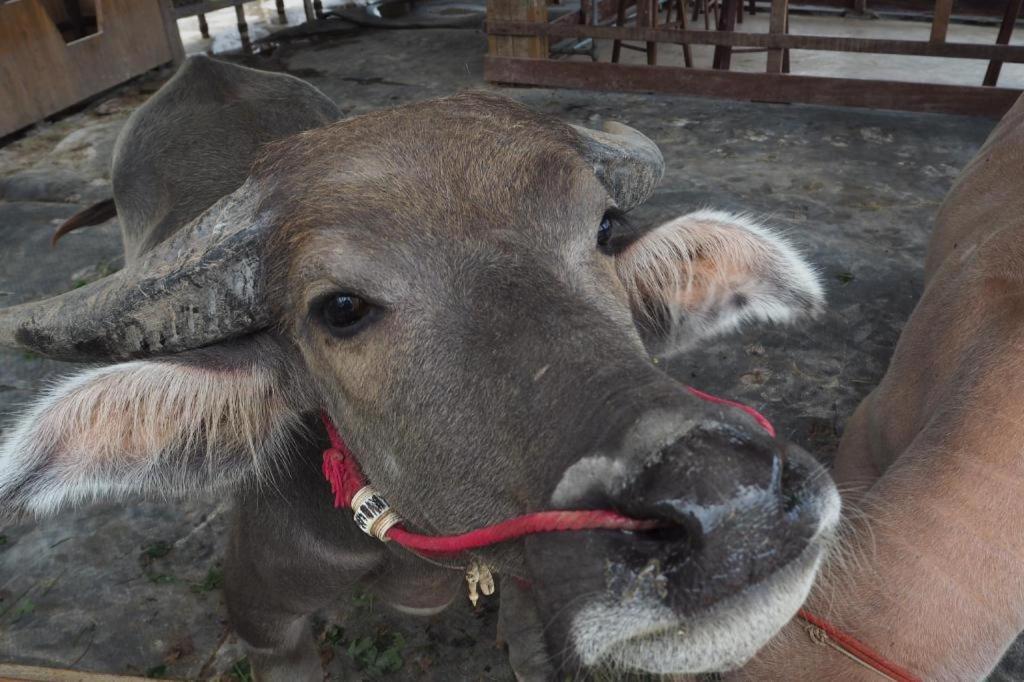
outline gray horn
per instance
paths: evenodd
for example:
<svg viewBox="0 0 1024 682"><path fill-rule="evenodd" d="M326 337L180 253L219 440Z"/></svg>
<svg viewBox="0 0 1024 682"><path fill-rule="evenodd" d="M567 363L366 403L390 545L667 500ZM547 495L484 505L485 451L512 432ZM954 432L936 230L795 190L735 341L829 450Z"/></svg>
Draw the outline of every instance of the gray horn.
<svg viewBox="0 0 1024 682"><path fill-rule="evenodd" d="M593 166L597 175L621 210L629 210L645 201L660 181L664 173L664 160L656 144L637 130L617 122L606 122L602 132L579 126L572 126L581 137L584 156Z"/></svg>
<svg viewBox="0 0 1024 682"><path fill-rule="evenodd" d="M45 300L0 309L0 346L26 349L51 358L70 361L117 360L172 353L206 345L268 327L270 318L266 307L262 252L265 233L270 231L255 218L255 192L248 183L219 201L180 231L118 272L84 287Z"/></svg>

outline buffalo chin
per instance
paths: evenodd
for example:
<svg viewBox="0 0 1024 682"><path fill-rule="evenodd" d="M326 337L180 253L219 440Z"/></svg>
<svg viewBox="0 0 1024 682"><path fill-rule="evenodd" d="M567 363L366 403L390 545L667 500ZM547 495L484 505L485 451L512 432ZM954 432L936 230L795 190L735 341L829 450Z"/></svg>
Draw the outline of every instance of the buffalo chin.
<svg viewBox="0 0 1024 682"><path fill-rule="evenodd" d="M662 603L647 601L627 604L600 602L584 607L573 619L571 638L579 661L586 667L638 671L656 674L677 674L727 671L740 667L753 657L797 612L809 593L839 518L838 494L834 499L826 502L818 532L798 557L762 581L715 605L706 612L683 620Z"/></svg>

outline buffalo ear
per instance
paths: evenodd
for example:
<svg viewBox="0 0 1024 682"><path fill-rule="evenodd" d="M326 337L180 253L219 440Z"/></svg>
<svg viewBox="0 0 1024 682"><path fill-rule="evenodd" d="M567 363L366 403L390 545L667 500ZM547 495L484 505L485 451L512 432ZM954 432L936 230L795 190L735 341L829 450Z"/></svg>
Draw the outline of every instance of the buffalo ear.
<svg viewBox="0 0 1024 682"><path fill-rule="evenodd" d="M42 515L95 500L140 495L176 496L226 488L265 475L281 465L294 435L301 429L301 413L313 405L297 390L296 371L278 344L262 335L154 360L134 361L82 371L56 383L22 413L0 443L0 516Z"/></svg>
<svg viewBox="0 0 1024 682"><path fill-rule="evenodd" d="M628 291L635 321L651 353L666 355L685 350L706 339L736 330L744 323L758 321L789 323L818 314L824 307L824 294L818 276L794 247L782 236L746 217L715 211L703 210L676 218L644 234L616 256L617 273Z"/></svg>

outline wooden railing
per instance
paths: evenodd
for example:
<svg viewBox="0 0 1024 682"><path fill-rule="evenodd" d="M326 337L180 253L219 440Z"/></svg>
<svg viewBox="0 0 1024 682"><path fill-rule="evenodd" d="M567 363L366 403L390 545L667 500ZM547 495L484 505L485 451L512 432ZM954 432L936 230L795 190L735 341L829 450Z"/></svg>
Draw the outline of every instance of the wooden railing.
<svg viewBox="0 0 1024 682"><path fill-rule="evenodd" d="M548 23L541 0L491 0L492 4L503 3L501 12L492 14L490 4L487 26L492 48L485 62L485 76L489 81L543 86L633 91L669 92L758 101L816 103L966 114L1000 117L1021 94L1020 90L996 87L1002 63L1024 63L1024 46L1008 45L1023 0L1007 0L995 45L946 41L954 6L953 0L901 0L883 6L902 10L933 11L929 40L903 40L788 34L789 0L772 0L767 34L733 31L738 0L722 0L718 30L710 31L661 26L616 26L601 18L595 21L588 17L587 7L570 17ZM789 50L805 50L986 60L989 64L982 85L963 85L788 74ZM569 38L715 46L714 69L572 61L549 57L548 43ZM733 48L754 48L768 51L766 73L730 71L730 59ZM518 50L513 53L494 48L506 40L517 40Z"/></svg>

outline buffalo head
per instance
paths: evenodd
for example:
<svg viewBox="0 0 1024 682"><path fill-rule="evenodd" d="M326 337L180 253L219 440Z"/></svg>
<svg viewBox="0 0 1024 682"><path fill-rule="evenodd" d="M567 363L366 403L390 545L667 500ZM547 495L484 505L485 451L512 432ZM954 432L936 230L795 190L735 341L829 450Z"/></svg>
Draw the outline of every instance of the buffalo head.
<svg viewBox="0 0 1024 682"><path fill-rule="evenodd" d="M49 389L19 420L0 448L0 498L5 512L47 513L96 498L157 491L181 494L260 481L286 486L288 469L316 459L318 452L293 446L305 416L325 409L337 423L366 474L416 531L453 534L537 510L604 508L664 523L655 531L634 534L604 531L549 534L479 552L491 566L531 581L551 654L564 665L616 665L657 672L719 671L742 663L794 614L810 587L839 510L835 489L807 453L765 433L747 413L695 398L651 360L698 345L751 320L787 323L820 310L823 298L816 276L787 241L747 218L702 209L646 230L630 226L626 213L649 196L663 174L663 159L654 142L627 126L610 123L602 132L568 125L492 94L461 94L340 121L332 104L315 89L296 80L194 58L132 118L116 148L114 197L123 223L128 264L116 275L55 298L0 310L0 342L63 360L119 362L83 371Z"/></svg>

